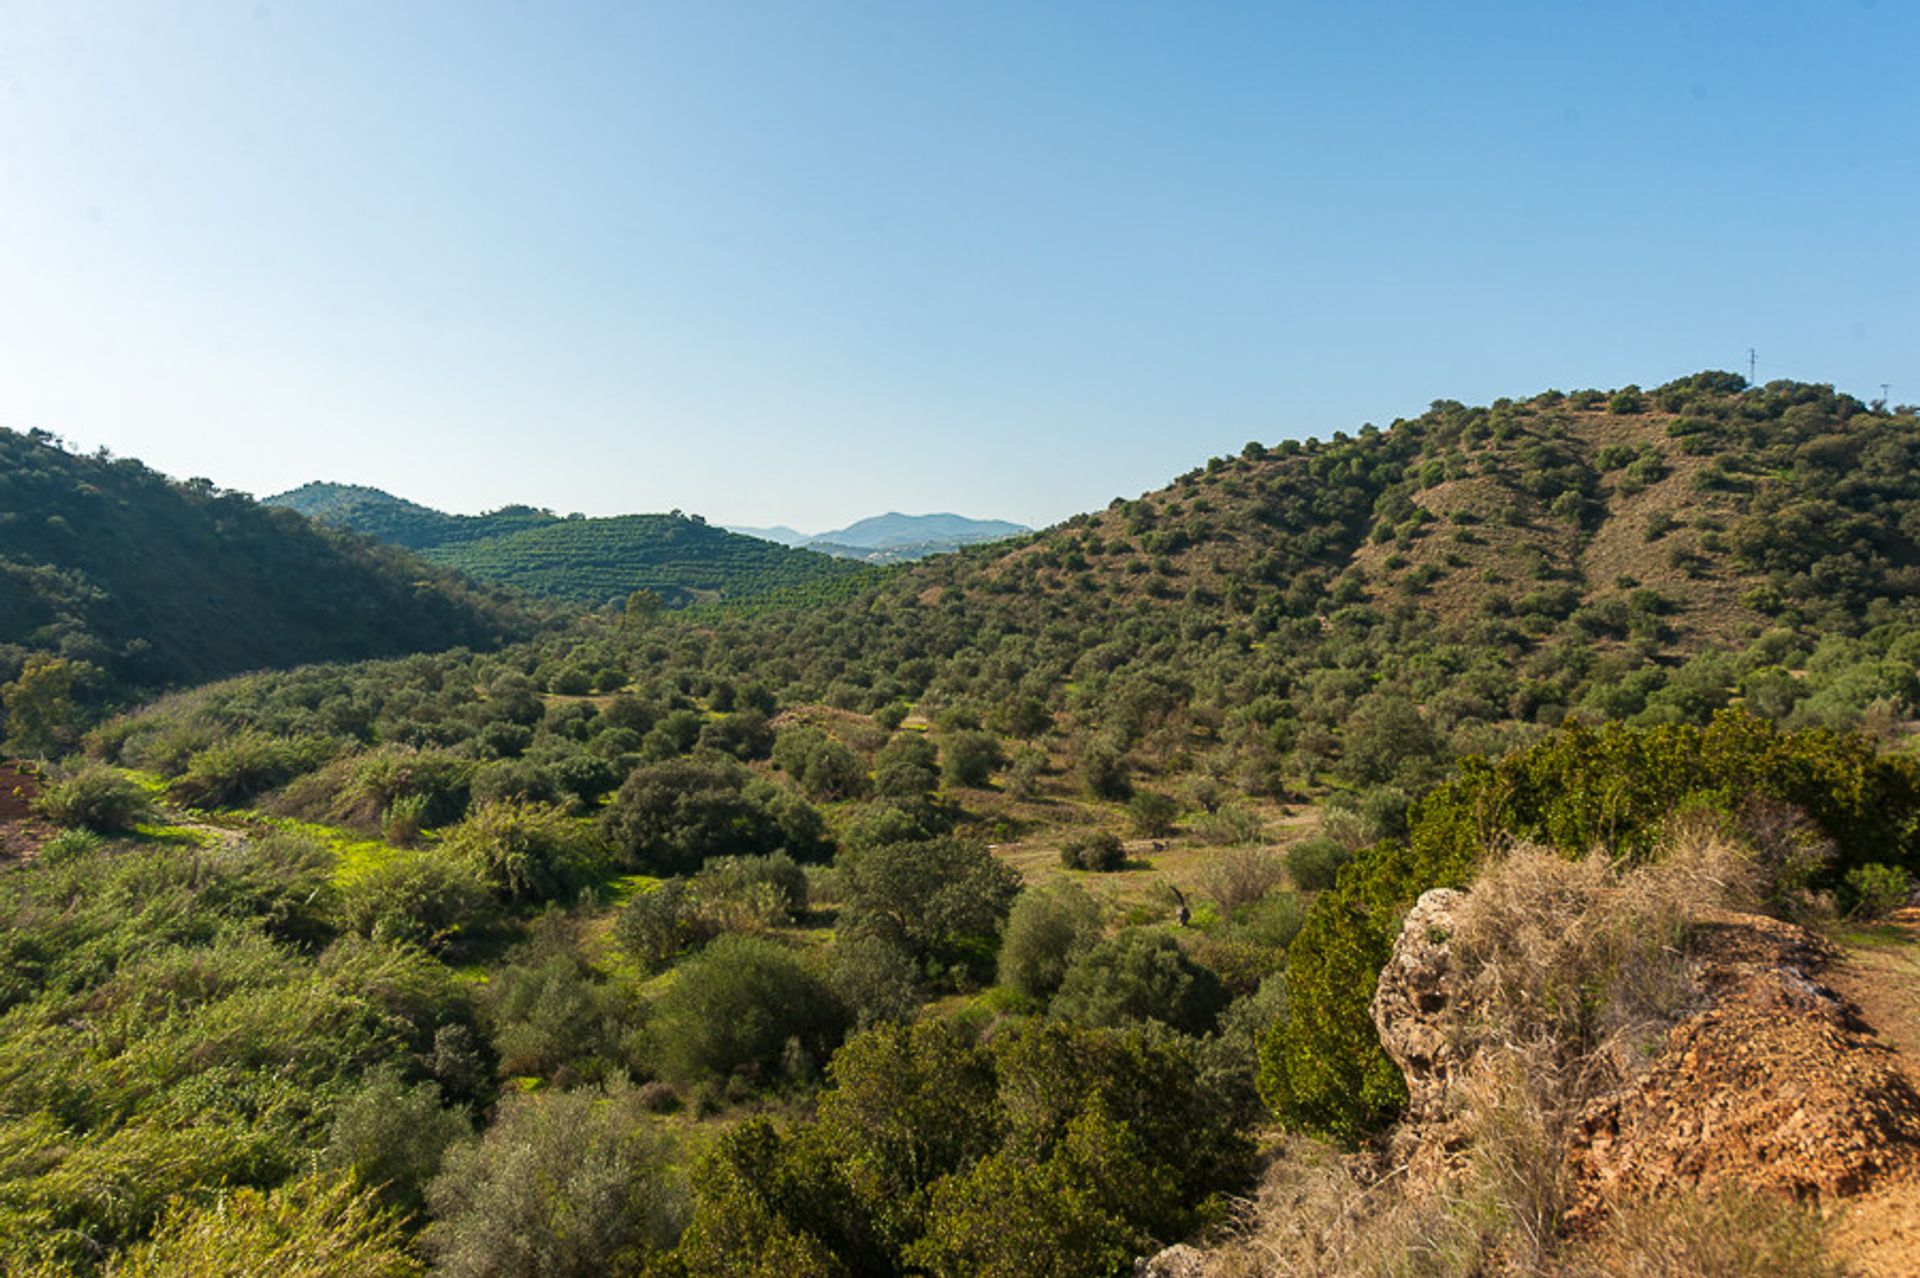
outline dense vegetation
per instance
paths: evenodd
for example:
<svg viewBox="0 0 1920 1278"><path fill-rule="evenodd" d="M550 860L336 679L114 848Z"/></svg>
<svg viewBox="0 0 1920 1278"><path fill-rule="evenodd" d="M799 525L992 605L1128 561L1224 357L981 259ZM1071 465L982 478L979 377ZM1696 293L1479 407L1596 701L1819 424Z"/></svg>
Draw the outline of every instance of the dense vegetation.
<svg viewBox="0 0 1920 1278"><path fill-rule="evenodd" d="M1897 751L1920 696L1920 473L1915 419L1815 388L1703 375L1652 391L1540 396L1216 460L1166 489L1008 547L974 549L851 584L834 597L668 614L642 598L516 645L251 675L176 694L100 726L47 772L39 810L73 829L1 881L0 1264L94 1273L111 1257L204 1273L236 1238L352 1257L334 1272L475 1274L1115 1274L1143 1250L1217 1220L1251 1169L1250 1130L1265 1117L1347 1141L1376 1129L1402 1101L1365 1014L1398 915L1425 887L1463 882L1506 841L1651 857L1676 813L1719 822L1793 906L1822 897L1842 908L1920 868L1920 769ZM34 724L37 701L15 680L8 710Z"/></svg>
<svg viewBox="0 0 1920 1278"><path fill-rule="evenodd" d="M370 488L315 483L266 500L326 522L416 550L436 563L456 568L479 580L504 584L533 593L593 604L624 601L635 591L649 591L669 607L724 600L752 599L776 591L795 591L854 572L853 567L830 557L738 535L678 513L594 518L563 516L525 506L512 506L478 516L448 515Z"/></svg>
<svg viewBox="0 0 1920 1278"><path fill-rule="evenodd" d="M243 494L221 492L205 479L175 483L130 459L69 454L51 436L0 431L0 685L14 681L32 660L60 662L45 678L66 684L59 696L98 703L124 691L190 683L253 668L361 658L462 645L485 647L531 632L527 613L501 597L407 555L257 504Z"/></svg>

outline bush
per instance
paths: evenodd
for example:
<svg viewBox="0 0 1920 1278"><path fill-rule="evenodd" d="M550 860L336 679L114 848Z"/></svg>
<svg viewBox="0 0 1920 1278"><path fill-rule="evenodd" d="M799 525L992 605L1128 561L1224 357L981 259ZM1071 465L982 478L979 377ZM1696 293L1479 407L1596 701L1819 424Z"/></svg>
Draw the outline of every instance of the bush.
<svg viewBox="0 0 1920 1278"><path fill-rule="evenodd" d="M982 977L990 971L998 935L1020 887L1019 874L976 842L955 837L908 843L893 843L848 850L841 858L846 897L837 930L843 934L876 936L907 953L930 970L959 967Z"/></svg>
<svg viewBox="0 0 1920 1278"><path fill-rule="evenodd" d="M614 935L617 943L647 971L659 971L684 952L710 939L715 933L701 913L697 901L686 880L674 877L635 893L615 920Z"/></svg>
<svg viewBox="0 0 1920 1278"><path fill-rule="evenodd" d="M388 1203L404 1210L415 1211L423 1204L426 1185L436 1173L446 1149L471 1135L471 1123L463 1112L442 1108L439 1087L432 1081L407 1087L396 1069L385 1067L373 1072L337 1107L321 1162L324 1167L354 1171L362 1184L375 1188Z"/></svg>
<svg viewBox="0 0 1920 1278"><path fill-rule="evenodd" d="M998 976L1000 983L1026 997L1044 1002L1057 991L1072 963L1099 939L1101 916L1099 905L1076 885L1064 884L1048 889L1029 889L1016 899L1009 915L999 957Z"/></svg>
<svg viewBox="0 0 1920 1278"><path fill-rule="evenodd" d="M673 982L655 1003L648 1033L653 1060L661 1076L684 1085L746 1069L762 1073L779 1063L789 1040L797 1040L813 1061L825 1061L847 1026L847 1013L822 979L785 946L752 937L722 936L680 967Z"/></svg>
<svg viewBox="0 0 1920 1278"><path fill-rule="evenodd" d="M1844 886L1852 900L1851 917L1865 921L1880 920L1907 904L1911 890L1911 881L1905 869L1872 863L1857 867L1847 873Z"/></svg>
<svg viewBox="0 0 1920 1278"><path fill-rule="evenodd" d="M876 936L850 936L836 940L829 955L828 981L836 996L853 1015L856 1027L864 1029L882 1022L911 1020L920 1004L918 972L910 955Z"/></svg>
<svg viewBox="0 0 1920 1278"><path fill-rule="evenodd" d="M209 808L243 802L314 769L335 752L335 744L319 736L277 737L253 730L242 730L190 757L184 774L172 781L169 792L176 801L189 806Z"/></svg>
<svg viewBox="0 0 1920 1278"><path fill-rule="evenodd" d="M1059 854L1062 865L1066 868L1100 872L1110 872L1125 868L1126 854L1122 841L1111 832L1098 831L1071 835L1062 843Z"/></svg>
<svg viewBox="0 0 1920 1278"><path fill-rule="evenodd" d="M1139 791L1129 802L1129 813L1137 833L1146 838L1164 838L1172 832L1179 809L1177 802L1167 795L1149 791Z"/></svg>
<svg viewBox="0 0 1920 1278"><path fill-rule="evenodd" d="M1300 841L1290 846L1286 854L1286 869L1296 887L1306 891L1323 891L1334 886L1338 872L1353 859L1354 853L1348 846L1332 838L1316 837Z"/></svg>
<svg viewBox="0 0 1920 1278"><path fill-rule="evenodd" d="M445 834L444 854L467 862L493 890L510 899L539 901L569 897L604 869L605 857L602 845L592 827L573 819L554 807L509 801L484 804Z"/></svg>
<svg viewBox="0 0 1920 1278"><path fill-rule="evenodd" d="M424 1268L409 1253L400 1217L382 1207L373 1190L360 1188L351 1177L315 1175L287 1183L270 1192L238 1187L205 1203L176 1198L161 1220L151 1241L125 1252L110 1267L116 1278L257 1278L264 1258L276 1262L272 1272L295 1278L423 1278Z"/></svg>
<svg viewBox="0 0 1920 1278"><path fill-rule="evenodd" d="M993 772L1006 761L997 738L985 731L961 731L945 734L940 747L943 779L948 786L976 788L987 786Z"/></svg>
<svg viewBox="0 0 1920 1278"><path fill-rule="evenodd" d="M1213 812L1202 815L1193 824L1194 833L1204 843L1219 846L1249 844L1259 842L1263 833L1262 822L1254 813L1236 806L1223 806Z"/></svg>
<svg viewBox="0 0 1920 1278"><path fill-rule="evenodd" d="M554 1078L566 1074L599 1078L623 1056L624 1017L631 1012L630 1002L599 979L564 934L563 919L552 911L536 930L535 940L520 951L508 965L494 973L484 989L487 1017L498 1054L500 1074L513 1077Z"/></svg>
<svg viewBox="0 0 1920 1278"><path fill-rule="evenodd" d="M1232 850L1221 855L1203 870L1202 886L1225 913L1230 915L1260 900L1281 884L1286 875L1279 857L1265 849L1246 848Z"/></svg>
<svg viewBox="0 0 1920 1278"><path fill-rule="evenodd" d="M398 854L372 866L347 881L338 891L341 922L347 930L373 939L409 943L437 951L451 946L489 905L489 885L474 862L435 851Z"/></svg>
<svg viewBox="0 0 1920 1278"><path fill-rule="evenodd" d="M45 787L34 802L34 808L61 826L109 834L128 832L152 815L153 807L147 795L131 779L111 768L100 765L88 765Z"/></svg>
<svg viewBox="0 0 1920 1278"><path fill-rule="evenodd" d="M1189 960L1170 934L1131 928L1090 948L1070 966L1051 1005L1051 1015L1085 1026L1115 1027L1154 1020L1191 1035L1209 1032L1228 1000L1217 975Z"/></svg>
<svg viewBox="0 0 1920 1278"><path fill-rule="evenodd" d="M1125 753L1120 747L1108 741L1096 739L1083 749L1080 765L1081 776L1087 792L1095 798L1111 800L1124 800L1132 794L1130 769Z"/></svg>
<svg viewBox="0 0 1920 1278"><path fill-rule="evenodd" d="M679 1187L667 1177L673 1158L629 1085L621 1079L604 1088L509 1098L482 1139L453 1148L426 1192L433 1220L420 1239L438 1273L453 1278L590 1278L638 1269L649 1254L670 1246L678 1232L683 1211Z"/></svg>
<svg viewBox="0 0 1920 1278"><path fill-rule="evenodd" d="M826 850L819 813L797 797L766 783L754 783L750 772L731 760L673 760L636 769L623 784L605 814L604 827L613 845L635 868L654 873L691 872L713 857L786 851L797 860L819 859Z"/></svg>
<svg viewBox="0 0 1920 1278"><path fill-rule="evenodd" d="M781 852L760 856L729 856L709 859L693 881L695 893L707 903L740 902L764 927L791 922L807 912L809 883L806 871L788 855Z"/></svg>

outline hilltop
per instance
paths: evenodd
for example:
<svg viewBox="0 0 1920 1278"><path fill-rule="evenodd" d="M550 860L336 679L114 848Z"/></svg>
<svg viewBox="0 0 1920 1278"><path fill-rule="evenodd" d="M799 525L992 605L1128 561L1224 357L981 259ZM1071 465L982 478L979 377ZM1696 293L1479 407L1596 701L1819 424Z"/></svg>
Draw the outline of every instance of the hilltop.
<svg viewBox="0 0 1920 1278"><path fill-rule="evenodd" d="M824 554L876 564L909 562L969 546L1009 539L1033 531L1025 526L1001 520L980 520L949 513L911 515L893 512L860 520L844 528L808 535L782 525L769 528L733 526L730 531L794 547L803 547Z"/></svg>
<svg viewBox="0 0 1920 1278"><path fill-rule="evenodd" d="M671 608L714 601L751 599L781 589L805 589L854 570L826 556L788 548L707 525L700 517L671 513L592 518L515 505L476 516L447 514L369 487L314 482L265 499L266 504L287 507L318 520L416 550L431 561L459 569L473 577L575 602L593 604L623 601L635 590L652 590Z"/></svg>
<svg viewBox="0 0 1920 1278"><path fill-rule="evenodd" d="M175 482L129 459L70 454L45 435L0 431L0 683L12 678L31 653L54 653L97 669L103 681L81 689L104 697L110 690L178 685L260 667L356 659L461 645L484 647L531 633L529 617L516 605L401 551L382 548L197 480Z"/></svg>

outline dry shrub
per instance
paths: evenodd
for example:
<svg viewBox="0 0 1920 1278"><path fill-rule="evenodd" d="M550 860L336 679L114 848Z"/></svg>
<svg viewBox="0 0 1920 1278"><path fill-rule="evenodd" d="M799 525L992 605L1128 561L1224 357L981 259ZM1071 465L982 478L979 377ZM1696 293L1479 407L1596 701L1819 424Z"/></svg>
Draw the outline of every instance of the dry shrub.
<svg viewBox="0 0 1920 1278"><path fill-rule="evenodd" d="M1811 883L1838 860L1838 847L1803 810L1779 801L1758 797L1748 799L1734 816L1734 830L1753 851L1752 890L1756 907L1792 921L1809 923L1834 914L1832 899L1812 890Z"/></svg>
<svg viewBox="0 0 1920 1278"><path fill-rule="evenodd" d="M1241 907L1256 903L1286 880L1284 862L1270 850L1261 848L1238 848L1224 853L1207 867L1202 876L1202 887L1229 917Z"/></svg>
<svg viewBox="0 0 1920 1278"><path fill-rule="evenodd" d="M1565 1278L1738 1278L1843 1278L1851 1270L1827 1252L1825 1225L1813 1211L1792 1203L1735 1189L1709 1197L1688 1196L1647 1204L1615 1213L1593 1238L1572 1249L1561 1272Z"/></svg>
<svg viewBox="0 0 1920 1278"><path fill-rule="evenodd" d="M1492 1043L1548 1044L1563 1061L1577 1055L1614 1055L1620 1047L1635 1047L1689 1011L1697 995L1686 959L1691 922L1716 911L1750 905L1757 891L1754 856L1705 826L1677 829L1659 860L1618 873L1599 853L1575 861L1531 845L1515 846L1476 882L1458 910L1452 944L1454 959L1469 981L1468 1002L1478 1009L1481 1028Z"/></svg>
<svg viewBox="0 0 1920 1278"><path fill-rule="evenodd" d="M1411 1196L1398 1176L1367 1179L1360 1163L1311 1138L1293 1137L1278 1151L1263 1179L1257 1200L1241 1205L1237 1231L1210 1253L1206 1278L1272 1278L1276 1275L1314 1275L1318 1278L1470 1278L1484 1272L1487 1254L1479 1234L1458 1202L1441 1195Z"/></svg>

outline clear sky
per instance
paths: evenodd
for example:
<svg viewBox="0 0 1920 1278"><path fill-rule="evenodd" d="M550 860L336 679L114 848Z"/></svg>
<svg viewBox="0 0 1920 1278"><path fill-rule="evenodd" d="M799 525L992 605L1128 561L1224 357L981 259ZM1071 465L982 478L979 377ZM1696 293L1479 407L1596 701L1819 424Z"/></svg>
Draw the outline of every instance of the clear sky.
<svg viewBox="0 0 1920 1278"><path fill-rule="evenodd" d="M521 501L596 514L681 507L720 522L829 527L890 508L1047 522L1155 487L1215 453L1415 414L1429 402L1661 380L1711 366L1805 379L1920 401L1920 5L1905 0L1705 3L992 3L694 0L672 4L0 0L0 420L262 495L314 478L369 483L454 511Z"/></svg>

